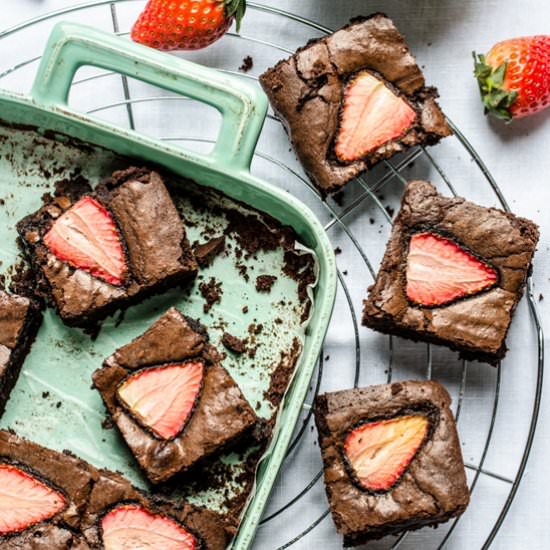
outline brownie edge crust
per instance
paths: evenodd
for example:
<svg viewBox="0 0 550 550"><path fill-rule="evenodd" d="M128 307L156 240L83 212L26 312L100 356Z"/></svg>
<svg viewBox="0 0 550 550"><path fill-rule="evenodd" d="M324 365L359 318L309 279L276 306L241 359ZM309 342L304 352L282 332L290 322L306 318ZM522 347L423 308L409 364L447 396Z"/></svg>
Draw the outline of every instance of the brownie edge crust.
<svg viewBox="0 0 550 550"><path fill-rule="evenodd" d="M407 185L375 283L369 289L368 299L364 303L363 324L380 332L446 346L460 353L463 358L495 364L504 357L507 349L505 342L514 311L523 293L539 237L538 227L531 221L497 209L479 206L459 197L449 198L440 195L434 186L425 181L412 181ZM436 307L424 307L409 302L406 292L406 270L409 239L418 231L428 231L451 238L480 259L489 262L498 275L498 282L485 292L466 296L449 304Z"/></svg>
<svg viewBox="0 0 550 550"><path fill-rule="evenodd" d="M324 468L325 487L333 519L337 529L344 537L344 547L354 546L407 530L414 530L427 526L435 526L463 513L469 502L469 494L459 440L450 406L451 400L445 388L435 381L405 381L390 384L330 393L319 396L316 400L314 410ZM343 440L351 428L361 422L377 420L383 418L391 419L426 406L436 411L430 434L393 487L382 494L373 493L359 487L352 479L342 453Z"/></svg>

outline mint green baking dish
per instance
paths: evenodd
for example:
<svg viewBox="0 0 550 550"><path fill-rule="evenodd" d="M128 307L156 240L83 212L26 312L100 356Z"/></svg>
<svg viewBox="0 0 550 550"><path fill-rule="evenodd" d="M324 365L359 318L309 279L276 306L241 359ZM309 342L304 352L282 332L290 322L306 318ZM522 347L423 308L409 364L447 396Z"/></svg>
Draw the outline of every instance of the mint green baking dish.
<svg viewBox="0 0 550 550"><path fill-rule="evenodd" d="M334 253L322 226L309 209L289 194L250 175L250 165L267 110L267 100L262 91L235 78L84 26L61 22L52 32L30 95L22 96L0 90L0 118L16 129L34 128L63 142L68 136L123 155L158 164L178 175L189 178L268 214L294 229L303 245L315 252L319 269L317 285L313 290L313 311L304 337L303 348L293 381L282 404L272 443L257 472L255 493L246 510L231 549L244 550L251 545L269 495L283 460L304 401L330 319L336 293L336 271ZM76 69L87 65L117 72L192 98L213 106L221 113L223 120L215 148L207 155L191 152L75 112L66 104ZM36 393L18 385L1 424L32 435L32 419L26 424L20 421L37 401ZM36 369L47 368L48 337L66 330L52 312L48 312L37 343L28 361ZM42 443L68 447L77 452L80 446L74 435L61 429L49 435L41 435ZM29 211L38 205L39 194L21 183L14 192L20 209ZM0 249L3 262L16 253L12 244L14 219L9 219L9 212L0 233L4 246ZM90 340L70 333L75 350L71 357L83 357ZM0 173L4 186L8 185L5 163L13 157L0 153ZM82 396L83 407L93 408L97 402L93 397ZM125 338L124 322L117 334ZM21 163L29 152L19 151ZM69 370L64 384L71 385ZM30 369L26 379L35 380ZM66 438L72 438L69 445L64 445ZM129 328L128 338L134 335Z"/></svg>

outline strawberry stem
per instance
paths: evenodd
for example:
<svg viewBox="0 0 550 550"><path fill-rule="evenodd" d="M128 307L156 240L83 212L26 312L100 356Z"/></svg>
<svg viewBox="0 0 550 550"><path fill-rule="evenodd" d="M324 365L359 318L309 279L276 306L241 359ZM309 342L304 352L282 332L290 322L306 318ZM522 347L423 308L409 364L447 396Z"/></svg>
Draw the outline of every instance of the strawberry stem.
<svg viewBox="0 0 550 550"><path fill-rule="evenodd" d="M509 90L505 88L504 83L508 63L505 62L495 68L488 64L484 55L477 55L473 51L474 63L474 74L477 79L484 108L485 114L489 113L508 122L512 120L511 106L517 98L518 92L514 90Z"/></svg>
<svg viewBox="0 0 550 550"><path fill-rule="evenodd" d="M236 26L236 31L239 32L241 23L246 11L246 0L225 0L225 14L227 18L235 16Z"/></svg>

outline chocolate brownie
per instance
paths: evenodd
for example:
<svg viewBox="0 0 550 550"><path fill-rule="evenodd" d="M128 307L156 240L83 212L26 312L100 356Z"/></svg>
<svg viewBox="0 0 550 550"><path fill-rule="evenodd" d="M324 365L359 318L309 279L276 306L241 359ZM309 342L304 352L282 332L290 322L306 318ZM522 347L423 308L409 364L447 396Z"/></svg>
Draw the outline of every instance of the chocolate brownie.
<svg viewBox="0 0 550 550"><path fill-rule="evenodd" d="M86 185L73 184L57 190L55 196L46 196L44 206L18 223L17 227L27 249L40 283L40 287L50 303L55 305L62 319L67 325L85 327L123 308L170 287L184 284L195 277L198 267L193 257L181 219L160 175L146 169L131 168L124 171L116 172L93 191Z"/></svg>
<svg viewBox="0 0 550 550"><path fill-rule="evenodd" d="M41 321L41 312L37 303L28 298L0 291L0 416L4 411L11 391L18 377L25 358L34 340Z"/></svg>
<svg viewBox="0 0 550 550"><path fill-rule="evenodd" d="M86 463L74 457L47 449L4 430L0 430L0 521L0 546L4 549L15 550L21 549L60 550L80 548L87 548L78 534L80 527L80 518L86 507L95 476Z"/></svg>
<svg viewBox="0 0 550 550"><path fill-rule="evenodd" d="M231 376L219 363L220 355L208 342L206 331L198 322L189 319L172 307L141 336L116 351L93 376L95 386L100 392L108 410L142 469L153 483L163 482L177 473L188 469L206 457L220 452L252 430L257 420L255 414Z"/></svg>
<svg viewBox="0 0 550 550"><path fill-rule="evenodd" d="M447 391L438 383L430 381L407 381L331 393L317 397L314 409L324 467L324 478L331 512L338 531L344 536L344 546L354 546L388 535L439 524L461 514L469 503L469 493L459 441Z"/></svg>
<svg viewBox="0 0 550 550"><path fill-rule="evenodd" d="M363 323L367 326L385 333L447 346L460 352L466 358L495 364L504 357L506 350L505 340L514 311L522 295L539 236L537 226L530 221L497 209L478 206L461 198L448 198L439 194L432 184L415 180L407 186L377 278L364 305Z"/></svg>
<svg viewBox="0 0 550 550"><path fill-rule="evenodd" d="M47 449L7 431L0 430L0 494L0 546L8 550L80 550L104 548L167 548L168 543L180 542L180 547L198 548L206 550L223 550L229 542L229 534L224 521L216 513L189 504L182 500L175 502L156 497L148 497L134 487L120 475L106 470L100 470L66 452L62 453Z"/></svg>
<svg viewBox="0 0 550 550"><path fill-rule="evenodd" d="M147 526L151 526L151 531L146 534L152 537L143 548L167 548L168 543L174 544L174 548L192 548L210 550L224 550L229 542L228 533L222 520L216 513L191 505L185 501L169 502L159 498L148 498L120 475L107 471L101 470L91 492L86 510L83 515L81 529L91 548L110 548L104 543L107 537L119 537L118 533L122 520L137 528ZM131 533L127 536L126 545L131 539L135 546L117 546L112 538L113 548L141 548L133 537L137 534ZM138 532L139 537L144 536Z"/></svg>
<svg viewBox="0 0 550 550"><path fill-rule="evenodd" d="M401 34L388 16L378 13L365 18L357 18L335 33L311 42L261 75L260 82L289 135L297 155L310 178L323 194L338 191L348 182L380 161L417 144L434 144L451 133L444 116L436 102L437 92L434 87L426 87L424 77Z"/></svg>

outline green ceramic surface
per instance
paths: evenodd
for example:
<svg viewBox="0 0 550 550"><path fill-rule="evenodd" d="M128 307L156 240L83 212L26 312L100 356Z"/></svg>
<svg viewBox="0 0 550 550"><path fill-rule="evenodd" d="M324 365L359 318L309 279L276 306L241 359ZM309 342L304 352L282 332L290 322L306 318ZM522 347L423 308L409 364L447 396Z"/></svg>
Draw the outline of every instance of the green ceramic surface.
<svg viewBox="0 0 550 550"><path fill-rule="evenodd" d="M120 470L142 487L144 482L116 431L101 428L105 412L98 394L90 388L90 375L113 350L141 333L172 304L208 325L214 344L218 344L224 329L243 337L253 318L265 326L256 358L242 358L229 354L224 364L239 383L250 402L257 405L260 416L267 417L274 411L264 397L272 368L296 338L304 345L292 384L281 407L271 446L257 471L256 490L246 510L232 548L242 550L250 546L297 421L332 312L336 287L335 255L321 226L309 209L288 194L250 175L250 164L267 109L266 96L257 88L249 86L240 80L84 26L62 23L54 27L30 96L22 96L0 91L0 186L0 198L6 202L0 209L0 259L4 268L17 259L15 222L40 206L42 192L50 190L49 173L60 179L78 168L93 183L110 173L123 156L154 163L229 197L222 200L212 192L212 202L223 201L225 206L240 208L231 198L249 205L293 227L303 245L315 255L319 273L317 283L311 290L314 306L308 323L299 321L303 308L297 297L296 283L282 272L282 250L260 254L246 264L253 275L248 283L236 273L233 253L218 258L201 276L223 281L224 295L209 313L204 313L198 290L199 280L189 292L174 290L129 309L119 325L116 318L108 319L95 342L78 330L66 328L51 309L46 312L44 322L0 424L51 448L68 449L97 465ZM220 111L223 121L215 148L209 155L193 153L77 113L67 107L67 98L75 72L83 65L92 65L133 77L207 103ZM185 198L177 202L185 218L195 223L188 229L190 240L199 239L203 227L224 230L225 218L197 212ZM255 276L265 273L279 276L271 294L259 294L253 289ZM214 491L193 496L194 501L216 508L223 499ZM238 458L230 454L221 458L237 473L241 465ZM74 145L71 138L94 145L84 150ZM250 314L242 314L242 304L249 303ZM281 330L277 318L283 319L285 330Z"/></svg>

